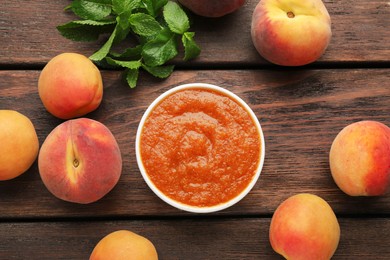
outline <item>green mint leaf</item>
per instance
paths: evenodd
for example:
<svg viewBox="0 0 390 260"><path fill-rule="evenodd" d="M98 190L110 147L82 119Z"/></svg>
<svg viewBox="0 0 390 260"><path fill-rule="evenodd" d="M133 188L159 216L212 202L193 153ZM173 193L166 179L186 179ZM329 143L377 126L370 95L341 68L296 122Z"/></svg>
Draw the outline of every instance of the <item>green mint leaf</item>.
<svg viewBox="0 0 390 260"><path fill-rule="evenodd" d="M185 32L182 36L182 41L184 48L185 53L184 60L187 61L196 57L200 54L201 50L199 46L196 43L193 38L194 38L195 34L194 32Z"/></svg>
<svg viewBox="0 0 390 260"><path fill-rule="evenodd" d="M144 7L147 10L148 14L154 17L156 17L162 7L167 4L168 0L142 0Z"/></svg>
<svg viewBox="0 0 390 260"><path fill-rule="evenodd" d="M109 64L108 63L104 58L103 60L97 61L93 61L94 64L100 68L105 69L113 69L113 66Z"/></svg>
<svg viewBox="0 0 390 260"><path fill-rule="evenodd" d="M168 3L168 0L156 0L152 1L154 4L154 8L156 13L164 6Z"/></svg>
<svg viewBox="0 0 390 260"><path fill-rule="evenodd" d="M69 5L64 8L64 11L67 11L72 9L72 4Z"/></svg>
<svg viewBox="0 0 390 260"><path fill-rule="evenodd" d="M130 25L128 19L128 17L129 13L125 12L116 17L117 24L116 29L116 33L114 41L114 44L118 43L124 40L127 36L130 30Z"/></svg>
<svg viewBox="0 0 390 260"><path fill-rule="evenodd" d="M142 64L142 68L144 69L152 75L159 78L165 78L169 77L172 73L174 69L174 65L161 66L153 67L148 66L144 64Z"/></svg>
<svg viewBox="0 0 390 260"><path fill-rule="evenodd" d="M104 0L106 1L98 0L74 0L71 4L70 6L72 10L75 14L81 18L85 19L94 20L100 20L110 15L111 11L111 0Z"/></svg>
<svg viewBox="0 0 390 260"><path fill-rule="evenodd" d="M58 31L65 37L77 41L89 41L96 40L104 33L110 33L109 39L89 58L97 65L104 68L125 68L124 76L131 89L137 85L140 67L152 75L159 78L165 78L170 76L174 69L174 65L166 65L166 63L178 55L178 45L180 35L184 50L184 60L189 60L199 55L200 49L194 40L194 32L189 32L190 22L185 12L175 0L74 0L65 9L70 10L83 19L58 26ZM129 35L133 37L130 42L136 41L138 45L126 49L120 53L112 51L113 46L125 40Z"/></svg>
<svg viewBox="0 0 390 260"><path fill-rule="evenodd" d="M130 12L124 12L122 13L116 17L116 20L117 22L123 30L125 30L129 28L130 26L129 20Z"/></svg>
<svg viewBox="0 0 390 260"><path fill-rule="evenodd" d="M141 62L139 60L133 61L122 61L113 59L109 57L106 57L106 60L110 65L117 66L124 68L132 69L139 69L140 66L141 68Z"/></svg>
<svg viewBox="0 0 390 260"><path fill-rule="evenodd" d="M88 25L98 27L108 25L113 25L117 22L113 20L100 21L88 20L76 20L69 23L71 23L81 25Z"/></svg>
<svg viewBox="0 0 390 260"><path fill-rule="evenodd" d="M140 0L112 0L113 10L117 15L118 15L124 12L132 12L134 9L142 7L142 1Z"/></svg>
<svg viewBox="0 0 390 260"><path fill-rule="evenodd" d="M152 67L158 66L162 65L173 58L178 54L177 43L175 35L171 33L170 37L166 37L165 33L159 37L157 37L153 40L150 41L145 44L142 51L142 55L145 65Z"/></svg>
<svg viewBox="0 0 390 260"><path fill-rule="evenodd" d="M120 42L125 39L129 32L129 26L126 15L122 16L120 15L116 17L117 23L114 30L109 38L105 44L96 52L91 56L89 58L94 61L98 61L102 60L107 56L110 51L112 46Z"/></svg>
<svg viewBox="0 0 390 260"><path fill-rule="evenodd" d="M137 69L130 69L126 71L126 80L131 89L132 88L136 87L136 86L138 79L139 70Z"/></svg>
<svg viewBox="0 0 390 260"><path fill-rule="evenodd" d="M115 25L115 21L104 21L82 20L75 20L77 21L72 21L62 25L57 26L57 29L63 37L75 41L93 41L97 40L100 34L105 33L112 31Z"/></svg>
<svg viewBox="0 0 390 260"><path fill-rule="evenodd" d="M135 13L137 14L132 14L129 18L129 22L132 29L136 34L143 36L147 36L147 37L155 35L160 32L162 28L159 23L155 20L155 18L150 15L142 13Z"/></svg>
<svg viewBox="0 0 390 260"><path fill-rule="evenodd" d="M164 6L163 10L163 14L164 18L168 25L171 31L178 34L184 34L190 27L189 21L188 17L184 11L177 3L170 1Z"/></svg>
<svg viewBox="0 0 390 260"><path fill-rule="evenodd" d="M97 51L94 54L89 57L92 61L100 61L104 59L106 57L110 50L113 44L114 40L116 36L117 25L109 38L105 44Z"/></svg>
<svg viewBox="0 0 390 260"><path fill-rule="evenodd" d="M128 48L123 52L122 53L110 52L110 55L115 58L120 59L138 60L141 59L142 47L144 46L140 45L136 45L138 46L132 48Z"/></svg>
<svg viewBox="0 0 390 260"><path fill-rule="evenodd" d="M154 17L156 17L156 15L153 4L155 2L152 0L142 0L143 5L146 10L148 14Z"/></svg>

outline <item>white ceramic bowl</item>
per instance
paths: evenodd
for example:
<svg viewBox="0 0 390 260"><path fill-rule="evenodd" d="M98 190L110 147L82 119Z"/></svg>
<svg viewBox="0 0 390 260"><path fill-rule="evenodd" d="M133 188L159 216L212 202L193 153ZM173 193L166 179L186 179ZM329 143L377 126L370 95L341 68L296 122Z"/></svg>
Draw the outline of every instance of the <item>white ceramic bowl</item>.
<svg viewBox="0 0 390 260"><path fill-rule="evenodd" d="M136 157L139 169L145 181L150 188L157 196L170 205L184 211L196 213L209 213L219 211L227 208L237 203L247 195L256 183L260 175L264 163L265 151L265 145L263 133L261 126L256 116L249 106L239 97L230 91L214 85L203 83L191 83L178 86L171 89L162 94L156 99L151 104L145 112L139 124L136 137ZM206 89L224 94L241 105L248 113L257 127L260 138L261 148L259 162L255 174L247 187L234 198L224 203L208 207L200 207L184 204L172 199L159 190L151 180L148 175L144 167L140 151L140 143L141 135L144 124L150 113L160 102L168 96L176 92L187 89L194 89L192 88L201 89Z"/></svg>

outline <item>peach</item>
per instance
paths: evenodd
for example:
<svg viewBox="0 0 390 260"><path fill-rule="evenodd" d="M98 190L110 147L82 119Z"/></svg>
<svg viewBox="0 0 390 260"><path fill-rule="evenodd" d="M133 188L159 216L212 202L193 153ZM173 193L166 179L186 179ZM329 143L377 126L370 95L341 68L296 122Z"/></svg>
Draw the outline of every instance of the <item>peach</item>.
<svg viewBox="0 0 390 260"><path fill-rule="evenodd" d="M80 54L74 53L63 53L56 56L49 61L41 72L38 82L38 87L39 95L44 106L48 112L57 117L63 119L69 119L79 117L95 110L100 105L103 95L103 86L101 74L97 67L86 57Z"/></svg>
<svg viewBox="0 0 390 260"><path fill-rule="evenodd" d="M39 142L34 125L28 117L14 110L0 110L0 180L7 180L15 178L28 170L37 158L39 147Z"/></svg>
<svg viewBox="0 0 390 260"><path fill-rule="evenodd" d="M331 38L331 22L329 14L326 8L321 0L261 0L255 8L252 16L251 33L252 41L256 49L262 57L271 62L278 65L289 66L299 66L308 64L313 62L320 58L327 48Z"/></svg>
<svg viewBox="0 0 390 260"><path fill-rule="evenodd" d="M106 126L99 122L91 119L83 118L80 118L66 121L55 128L46 138L41 147L38 158L38 164L40 175L44 184L53 195L60 199L76 203L85 204L95 202L107 194L117 183L120 177L122 168L122 163L121 152L114 136Z"/></svg>
<svg viewBox="0 0 390 260"><path fill-rule="evenodd" d="M151 241L144 237L130 231L126 230L119 230L109 234L100 240L93 250L90 256L90 260L104 260L108 259L115 260L157 260L158 258L157 252L154 246Z"/></svg>
<svg viewBox="0 0 390 260"><path fill-rule="evenodd" d="M178 0L181 4L189 9L196 14L207 17L221 17L228 14L233 12L240 8L245 2L245 0Z"/></svg>
<svg viewBox="0 0 390 260"><path fill-rule="evenodd" d="M389 187L390 181L390 128L382 123L375 121L360 121L351 124L342 129L335 138L330 149L329 160L331 173L335 182L342 191L351 196L376 196L385 194Z"/></svg>
<svg viewBox="0 0 390 260"><path fill-rule="evenodd" d="M271 221L269 233L270 242L273 249L287 259L313 260L312 259L320 260L331 259L338 246L340 235L340 229L338 221L332 209L328 203L317 195L306 193L301 193L290 197L280 204L274 213Z"/></svg>

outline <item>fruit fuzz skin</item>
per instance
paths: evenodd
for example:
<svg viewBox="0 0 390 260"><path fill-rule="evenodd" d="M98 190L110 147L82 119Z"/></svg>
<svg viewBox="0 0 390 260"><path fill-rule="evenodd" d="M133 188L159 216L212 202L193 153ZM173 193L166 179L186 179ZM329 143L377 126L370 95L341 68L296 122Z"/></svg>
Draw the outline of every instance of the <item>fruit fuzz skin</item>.
<svg viewBox="0 0 390 260"><path fill-rule="evenodd" d="M313 62L320 58L324 53L328 46L332 35L331 28L331 20L328 12L321 0L261 0L254 10L252 18L251 31L251 36L253 44L260 55L271 63L284 66L302 66Z"/></svg>
<svg viewBox="0 0 390 260"><path fill-rule="evenodd" d="M113 189L119 180L122 169L122 162L121 153L114 137L107 127L101 123L91 119L81 118L66 121L55 128L46 138L41 148L38 158L38 168L43 182L49 191L58 198L66 201L83 204L91 203L100 199Z"/></svg>
<svg viewBox="0 0 390 260"><path fill-rule="evenodd" d="M213 18L221 17L234 12L244 5L245 0L178 0L181 4L189 9L196 14L202 16Z"/></svg>
<svg viewBox="0 0 390 260"><path fill-rule="evenodd" d="M89 260L108 260L106 259L115 260L158 260L158 255L156 250L152 242L146 238L142 236L127 230L119 230L111 233L107 235L99 241L93 250L90 256Z"/></svg>
<svg viewBox="0 0 390 260"><path fill-rule="evenodd" d="M39 140L34 125L28 117L14 110L0 110L0 166L0 181L10 180L19 176L27 171L35 161L38 155L39 147Z"/></svg>
<svg viewBox="0 0 390 260"><path fill-rule="evenodd" d="M340 227L337 219L332 209L328 203L317 195L306 193L302 193L291 196L281 203L274 213L271 221L269 233L270 242L273 249L287 259L314 260L330 260L337 248L340 237Z"/></svg>
<svg viewBox="0 0 390 260"><path fill-rule="evenodd" d="M335 182L342 191L351 196L378 196L386 194L390 186L390 128L382 123L375 121L366 120L353 123L347 126L340 131L334 140L330 149L329 158L331 173Z"/></svg>
<svg viewBox="0 0 390 260"><path fill-rule="evenodd" d="M80 54L74 53L63 53L56 56L49 61L41 72L38 82L38 91L42 102L47 111L53 115L61 119L69 119L83 116L97 109L101 102L103 97L103 84L101 75L99 69L86 57Z"/></svg>

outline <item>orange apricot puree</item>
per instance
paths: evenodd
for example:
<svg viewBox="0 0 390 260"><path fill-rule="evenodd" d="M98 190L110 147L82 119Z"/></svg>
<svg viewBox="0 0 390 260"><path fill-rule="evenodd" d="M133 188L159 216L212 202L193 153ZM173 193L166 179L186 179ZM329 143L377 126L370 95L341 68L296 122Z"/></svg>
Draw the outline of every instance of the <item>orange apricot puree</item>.
<svg viewBox="0 0 390 260"><path fill-rule="evenodd" d="M140 147L142 161L147 174L158 189L172 199L191 206L206 207L214 206L228 201L240 194L248 185L254 176L260 161L261 143L259 131L247 110L231 98L220 92L196 88L181 90L169 95L158 104L147 117L141 134Z"/></svg>

